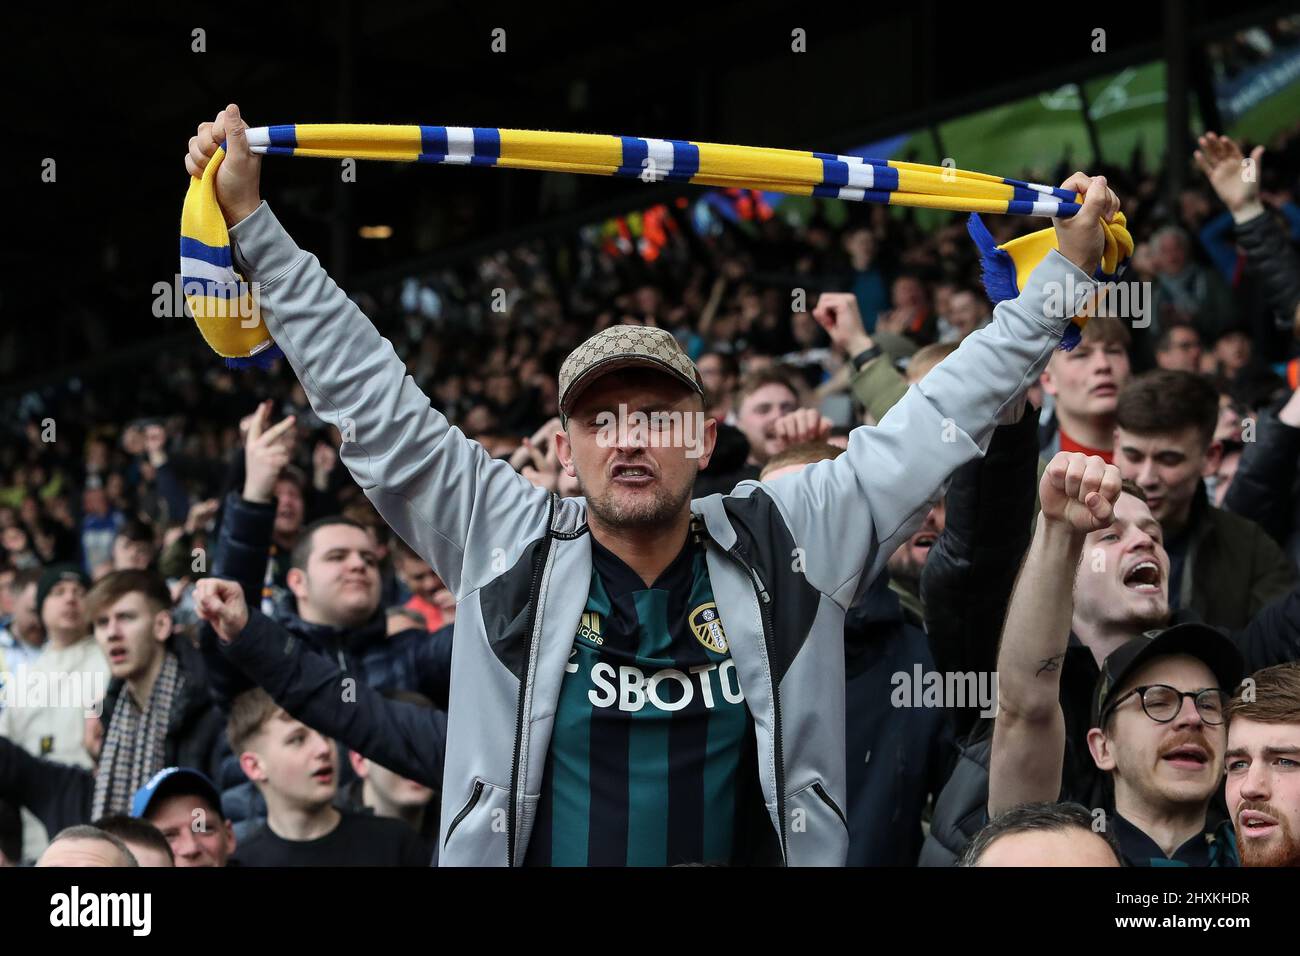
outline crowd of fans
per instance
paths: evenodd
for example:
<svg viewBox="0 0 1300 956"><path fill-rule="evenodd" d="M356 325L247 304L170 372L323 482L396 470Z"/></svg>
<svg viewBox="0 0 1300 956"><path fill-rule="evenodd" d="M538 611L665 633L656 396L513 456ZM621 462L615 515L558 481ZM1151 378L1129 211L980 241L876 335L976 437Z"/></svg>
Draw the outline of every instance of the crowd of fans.
<svg viewBox="0 0 1300 956"><path fill-rule="evenodd" d="M1202 138L1199 178L1171 205L1156 170L1104 168L1138 242L1127 276L1131 312L1092 319L1078 348L1054 355L1020 424L1000 427L987 458L967 468L848 616L847 635L850 860L854 865L975 862L1015 825L968 843L990 809L1071 799L1111 808L1088 752L1091 679L1133 617L1134 583L1168 589L1166 614L1138 618L1154 627L1181 613L1241 635L1248 671L1300 658L1297 357L1300 353L1300 129L1246 159L1229 140ZM425 865L436 859L441 770L436 757L407 777L333 741L277 705L276 687L258 688L201 635L201 578L235 580L251 603L375 692L419 710L445 711L457 601L427 563L389 530L339 460L340 434L317 419L289 368L231 372L207 356L161 355L126 376L68 382L12 400L0 469L0 859L14 864L96 841L143 865ZM720 195L730 215L702 234L679 205L664 205L629 227L540 240L356 296L437 408L489 452L560 496L579 493L556 456L557 372L567 352L596 330L619 324L666 328L697 363L719 431L718 451L695 485L700 496L837 455L850 428L879 421L902 394L992 316L962 219L926 229L912 214L874 205L850 208L845 225L831 227L817 203L799 220L749 194ZM1021 791L1006 784L1006 750L976 707L918 711L889 706L892 673L1013 671L996 656L1004 618L1021 613L1011 587L1031 537L1037 477L1058 452L1085 453L1116 465L1127 484L1122 526L1147 535L1151 572L1118 555L1115 591L1065 590L1074 641L1038 656L1066 655L1059 692L1066 715L1066 765L1054 782ZM1151 796L1150 855L1208 864L1203 846L1188 850L1160 800L1207 809L1224 799L1219 775L1205 793ZM861 321L820 323L810 313L818 294L851 292ZM1073 810L1029 807L1026 833L1079 827ZM1087 852L1130 862L1150 849L1120 832ZM1000 242L1043 224L1013 217L985 217ZM58 685L64 700L37 699L40 675L82 675L81 685ZM1022 495L990 506L981 484L1003 475ZM1222 743L1197 758L1222 760Z"/></svg>

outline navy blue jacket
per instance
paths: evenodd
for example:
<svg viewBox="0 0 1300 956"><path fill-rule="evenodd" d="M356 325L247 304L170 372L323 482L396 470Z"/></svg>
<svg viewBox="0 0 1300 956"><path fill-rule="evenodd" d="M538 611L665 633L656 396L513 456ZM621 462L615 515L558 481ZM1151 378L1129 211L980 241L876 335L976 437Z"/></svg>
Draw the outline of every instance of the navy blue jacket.
<svg viewBox="0 0 1300 956"><path fill-rule="evenodd" d="M941 790L955 752L949 718L942 708L897 708L892 703L895 673L912 676L917 663L925 673L936 669L924 631L906 618L900 601L889 587L889 575L883 572L848 612L845 619L847 811L850 838L848 866L915 866L923 841L921 818L929 796Z"/></svg>
<svg viewBox="0 0 1300 956"><path fill-rule="evenodd" d="M380 607L363 626L347 630L307 622L293 614L277 621L306 647L327 656L334 664L376 690L406 690L419 692L445 711L448 702L453 627L449 625L432 634L416 626L389 638L386 613ZM248 502L234 492L226 498L225 513L213 559L212 575L240 583L249 607L258 609L273 529L275 505ZM224 711L235 695L254 686L252 681L229 663L216 647L217 641L208 624L201 627L201 640L214 696Z"/></svg>

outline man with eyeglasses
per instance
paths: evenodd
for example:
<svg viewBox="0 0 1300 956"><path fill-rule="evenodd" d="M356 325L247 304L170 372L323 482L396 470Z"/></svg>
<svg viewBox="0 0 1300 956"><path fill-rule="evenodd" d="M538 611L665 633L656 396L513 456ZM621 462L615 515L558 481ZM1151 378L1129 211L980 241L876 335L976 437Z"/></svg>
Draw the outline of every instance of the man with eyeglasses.
<svg viewBox="0 0 1300 956"><path fill-rule="evenodd" d="M1222 780L1226 740L1225 713L1230 691L1240 683L1244 670L1240 653L1224 634L1205 624L1185 623L1133 639L1105 659L1094 699L1092 727L1087 733L1088 748L1098 769L1110 776L1113 786L1113 810L1107 820L1128 865L1236 866L1239 861L1231 822L1216 804Z"/></svg>
<svg viewBox="0 0 1300 956"><path fill-rule="evenodd" d="M1159 540L1159 528L1134 487L1121 484L1117 467L1078 453L1061 453L1051 461L1040 483L1042 511L1010 603L998 658L999 708L992 740L988 809L991 818L1022 803L1068 799L1084 803L1115 838L1128 865L1237 866L1237 842L1221 803L1228 699L1245 672L1243 654L1255 661L1295 646L1271 617L1274 634L1248 630L1230 639L1214 627L1190 621L1154 630L1149 625L1167 620L1167 559ZM1094 578L1121 582L1126 595L1111 594L1116 627L1086 628L1086 647L1100 663L1087 718L1063 711L1061 676L1068 651L1085 644L1074 631L1080 615L1074 597L1087 604ZM1083 619L1096 621L1097 609L1084 608ZM1077 664L1071 668L1075 682L1087 672Z"/></svg>

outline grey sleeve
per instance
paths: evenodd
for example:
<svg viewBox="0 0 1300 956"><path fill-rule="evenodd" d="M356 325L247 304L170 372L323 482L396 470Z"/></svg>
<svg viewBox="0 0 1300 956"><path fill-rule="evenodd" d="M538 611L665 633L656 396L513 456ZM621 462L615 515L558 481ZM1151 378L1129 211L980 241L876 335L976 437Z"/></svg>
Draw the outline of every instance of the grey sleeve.
<svg viewBox="0 0 1300 956"><path fill-rule="evenodd" d="M936 500L949 476L962 464L983 454L999 421L1012 421L1023 408L1020 399L1058 347L1067 320L1074 315L1097 283L1054 250L1031 274L1019 297L997 304L991 324L967 337L959 348L910 389L876 426L860 426L851 433L847 453L832 461L820 462L765 486L776 500L796 539L809 583L847 608L861 581L873 579L901 539L912 533L930 503Z"/></svg>
<svg viewBox="0 0 1300 956"><path fill-rule="evenodd" d="M432 566L458 597L492 578L495 569L510 566L530 541L545 531L550 497L449 424L415 383L391 345L329 276L314 255L298 248L264 201L259 208L230 230L236 260L246 279L255 284L265 325L291 365L316 414L340 430L342 462L391 527Z"/></svg>

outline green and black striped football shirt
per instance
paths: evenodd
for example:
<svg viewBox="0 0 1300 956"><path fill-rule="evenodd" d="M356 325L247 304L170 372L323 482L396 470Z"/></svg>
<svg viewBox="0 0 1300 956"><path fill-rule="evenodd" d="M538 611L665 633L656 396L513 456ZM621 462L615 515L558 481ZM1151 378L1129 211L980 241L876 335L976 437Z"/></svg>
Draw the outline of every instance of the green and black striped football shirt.
<svg viewBox="0 0 1300 956"><path fill-rule="evenodd" d="M703 547L691 535L682 551L650 588L619 558L592 539L593 567L588 598L562 682L537 815L526 857L528 865L672 865L680 863L727 863L735 840L738 801L753 799L758 783L746 750L753 749L751 723L711 588Z"/></svg>

